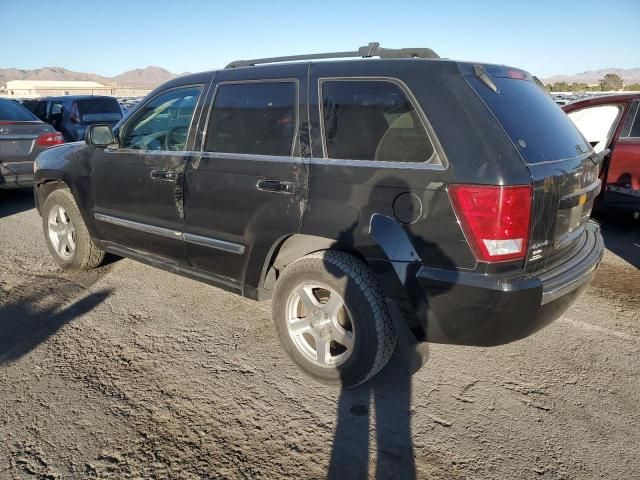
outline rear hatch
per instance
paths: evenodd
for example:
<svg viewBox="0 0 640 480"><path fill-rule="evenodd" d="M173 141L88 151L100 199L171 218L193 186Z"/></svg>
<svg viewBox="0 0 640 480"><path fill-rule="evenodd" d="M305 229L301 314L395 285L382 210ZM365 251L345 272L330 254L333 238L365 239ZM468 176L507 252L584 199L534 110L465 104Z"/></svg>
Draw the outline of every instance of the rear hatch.
<svg viewBox="0 0 640 480"><path fill-rule="evenodd" d="M71 114L76 116L79 123L88 124L105 123L113 126L123 117L122 110L116 99L112 98L91 98L93 99L80 100L76 102Z"/></svg>
<svg viewBox="0 0 640 480"><path fill-rule="evenodd" d="M525 263L526 271L533 272L544 270L550 263L564 255L575 246L584 232L589 219L594 199L600 188L595 152L567 116L543 88L528 73L499 65L465 65L465 77L495 117L511 140L531 174L533 186L532 216L528 252Z"/></svg>

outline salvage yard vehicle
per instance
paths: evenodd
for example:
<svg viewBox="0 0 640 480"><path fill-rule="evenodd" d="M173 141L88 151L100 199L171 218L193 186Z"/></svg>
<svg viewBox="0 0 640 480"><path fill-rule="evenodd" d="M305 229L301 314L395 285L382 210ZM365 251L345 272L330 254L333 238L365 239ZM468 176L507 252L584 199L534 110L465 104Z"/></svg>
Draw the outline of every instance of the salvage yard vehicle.
<svg viewBox="0 0 640 480"><path fill-rule="evenodd" d="M52 125L55 129L63 134L65 141L70 142L83 140L87 126L94 124L106 124L113 127L123 118L123 112L118 102L114 97L100 96L79 95L76 96L46 97L40 100L34 112L40 119Z"/></svg>
<svg viewBox="0 0 640 480"><path fill-rule="evenodd" d="M62 135L55 131L53 127L41 121L34 115L16 102L0 98L0 189L32 187L33 181L33 166L36 156L45 149L64 142Z"/></svg>
<svg viewBox="0 0 640 480"><path fill-rule="evenodd" d="M599 199L603 208L630 212L636 215L640 214L640 113L638 112L640 103L640 94L619 94L602 96L579 101L562 108L597 152L605 152L600 173L600 178L604 186Z"/></svg>
<svg viewBox="0 0 640 480"><path fill-rule="evenodd" d="M107 124L88 127L85 144L69 144L37 157L35 196L50 254L64 269L79 270L99 266L106 251L141 261L259 300L272 299L273 321L284 348L299 367L316 380L351 387L370 379L386 364L395 348L397 328L408 328L419 341L489 346L524 338L559 317L586 287L603 255L604 245L598 226L588 220L593 201L599 190L598 155L544 90L526 72L510 67L440 59L431 49L385 49L374 43L355 51L232 62L226 69L180 77L157 88L112 130ZM317 62L311 60L348 57L365 58Z"/></svg>

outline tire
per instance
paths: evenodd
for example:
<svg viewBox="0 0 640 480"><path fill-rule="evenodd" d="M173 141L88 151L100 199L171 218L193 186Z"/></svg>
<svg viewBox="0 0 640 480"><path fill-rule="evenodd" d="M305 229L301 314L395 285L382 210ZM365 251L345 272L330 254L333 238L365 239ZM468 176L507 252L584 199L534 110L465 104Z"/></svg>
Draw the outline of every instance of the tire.
<svg viewBox="0 0 640 480"><path fill-rule="evenodd" d="M42 213L43 230L47 246L52 257L64 270L89 270L97 267L102 263L105 253L92 240L71 192L67 189L59 189L52 192L46 199Z"/></svg>
<svg viewBox="0 0 640 480"><path fill-rule="evenodd" d="M363 261L344 252L329 250L308 255L297 260L286 267L276 284L272 304L273 318L278 335L284 348L293 361L308 375L321 382L329 384L339 384L346 388L357 386L377 374L388 362L395 348L396 336L388 308L379 286L371 270Z"/></svg>

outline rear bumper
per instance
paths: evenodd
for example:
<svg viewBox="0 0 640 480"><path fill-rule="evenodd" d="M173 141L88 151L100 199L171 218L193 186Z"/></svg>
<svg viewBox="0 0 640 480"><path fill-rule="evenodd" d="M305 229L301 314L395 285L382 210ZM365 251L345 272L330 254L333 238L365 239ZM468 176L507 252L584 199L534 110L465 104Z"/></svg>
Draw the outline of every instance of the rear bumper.
<svg viewBox="0 0 640 480"><path fill-rule="evenodd" d="M498 276L420 266L404 285L426 334L426 342L484 346L503 344L529 336L558 318L564 313L588 285L604 253L604 243L597 224L590 223L576 248L570 254L541 273L536 275L521 273L517 275Z"/></svg>
<svg viewBox="0 0 640 480"><path fill-rule="evenodd" d="M17 161L15 162L8 162L0 163L0 189L15 188L20 188L31 187L33 184L34 175L33 170L33 161Z"/></svg>

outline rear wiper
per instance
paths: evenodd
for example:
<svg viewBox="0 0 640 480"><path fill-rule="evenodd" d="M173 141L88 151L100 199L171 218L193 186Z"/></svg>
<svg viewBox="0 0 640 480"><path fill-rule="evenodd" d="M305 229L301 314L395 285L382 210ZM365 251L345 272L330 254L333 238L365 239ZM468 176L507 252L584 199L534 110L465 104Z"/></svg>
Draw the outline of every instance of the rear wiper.
<svg viewBox="0 0 640 480"><path fill-rule="evenodd" d="M474 72L477 77L490 89L495 93L499 93L498 87L496 85L488 74L483 66L475 64L474 67Z"/></svg>

